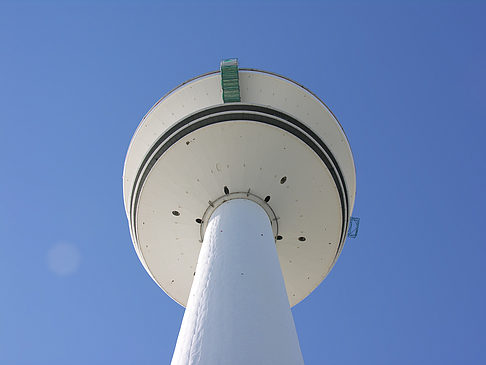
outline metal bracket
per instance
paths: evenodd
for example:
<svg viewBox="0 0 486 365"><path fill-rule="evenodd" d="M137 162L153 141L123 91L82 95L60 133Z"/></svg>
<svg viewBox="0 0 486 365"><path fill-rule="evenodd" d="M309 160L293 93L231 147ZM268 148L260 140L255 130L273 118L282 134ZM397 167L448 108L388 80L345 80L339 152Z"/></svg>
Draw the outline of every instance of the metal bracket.
<svg viewBox="0 0 486 365"><path fill-rule="evenodd" d="M220 67L221 73L222 95L224 103L233 102L241 102L239 84L238 61L235 57L232 59L226 59L221 61Z"/></svg>
<svg viewBox="0 0 486 365"><path fill-rule="evenodd" d="M351 238L356 238L358 234L359 226L360 222L360 218L356 217L351 217L348 231L348 237Z"/></svg>

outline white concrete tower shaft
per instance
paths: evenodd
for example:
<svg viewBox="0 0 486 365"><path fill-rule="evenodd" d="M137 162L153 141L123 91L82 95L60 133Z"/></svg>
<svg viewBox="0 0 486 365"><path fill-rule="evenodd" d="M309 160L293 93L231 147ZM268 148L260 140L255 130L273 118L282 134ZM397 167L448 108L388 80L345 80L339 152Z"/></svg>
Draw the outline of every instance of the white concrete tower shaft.
<svg viewBox="0 0 486 365"><path fill-rule="evenodd" d="M215 210L211 217L205 233L191 290L172 361L172 365L257 364L304 364L278 258L273 234L269 218L265 211L255 202L244 199L234 199L224 203Z"/></svg>
<svg viewBox="0 0 486 365"><path fill-rule="evenodd" d="M172 361L172 365L304 364L290 308L305 299L326 277L342 251L348 231L356 193L356 174L352 151L343 129L334 115L316 95L298 83L270 72L239 68L235 58L222 61L220 70L201 75L182 84L167 94L150 109L135 132L128 150L123 175L124 203L133 243L139 259L149 275L170 297L186 309Z"/></svg>

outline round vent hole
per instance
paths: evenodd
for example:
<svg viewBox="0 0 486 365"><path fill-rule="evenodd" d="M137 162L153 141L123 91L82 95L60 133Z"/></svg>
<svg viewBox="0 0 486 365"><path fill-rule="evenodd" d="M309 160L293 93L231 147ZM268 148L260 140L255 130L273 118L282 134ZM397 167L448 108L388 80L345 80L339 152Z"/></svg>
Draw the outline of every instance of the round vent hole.
<svg viewBox="0 0 486 365"><path fill-rule="evenodd" d="M194 221L196 221L196 223L201 224L202 223L202 219L198 218Z"/></svg>
<svg viewBox="0 0 486 365"><path fill-rule="evenodd" d="M180 216L180 212L175 210L171 212L173 213L172 214L175 216Z"/></svg>
<svg viewBox="0 0 486 365"><path fill-rule="evenodd" d="M270 196L266 196L264 200L266 202L268 202L270 200Z"/></svg>
<svg viewBox="0 0 486 365"><path fill-rule="evenodd" d="M287 178L286 176L285 176L281 178L280 183L280 184L284 184L286 182Z"/></svg>
<svg viewBox="0 0 486 365"><path fill-rule="evenodd" d="M229 190L227 186L224 186L224 192L227 196L229 194Z"/></svg>
<svg viewBox="0 0 486 365"><path fill-rule="evenodd" d="M306 238L302 236L297 239L302 242L306 241Z"/></svg>

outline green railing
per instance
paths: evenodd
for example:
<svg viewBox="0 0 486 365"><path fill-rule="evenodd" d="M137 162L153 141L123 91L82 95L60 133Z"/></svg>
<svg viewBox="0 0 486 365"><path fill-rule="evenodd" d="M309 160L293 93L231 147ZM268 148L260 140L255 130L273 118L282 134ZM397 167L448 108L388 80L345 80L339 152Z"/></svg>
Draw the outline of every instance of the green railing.
<svg viewBox="0 0 486 365"><path fill-rule="evenodd" d="M235 102L241 102L239 85L238 66L238 60L234 58L235 59L228 59L221 61L220 69L221 73L222 94L224 103Z"/></svg>

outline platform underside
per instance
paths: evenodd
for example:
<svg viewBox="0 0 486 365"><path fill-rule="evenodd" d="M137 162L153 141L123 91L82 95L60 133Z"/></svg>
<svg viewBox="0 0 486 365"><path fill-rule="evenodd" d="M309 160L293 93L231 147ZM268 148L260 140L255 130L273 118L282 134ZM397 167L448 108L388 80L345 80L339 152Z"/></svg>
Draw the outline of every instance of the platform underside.
<svg viewBox="0 0 486 365"><path fill-rule="evenodd" d="M272 208L278 220L277 249L290 303L295 304L304 298L323 280L338 254L346 228L343 222L343 206L338 189L331 173L321 158L295 135L278 127L258 122L238 120L207 125L188 133L170 146L154 163L146 177L134 203L137 208L134 213L137 240L141 252L154 278L165 291L178 302L184 305L187 301L201 245L200 224L196 220L201 219L209 204L226 193L250 192L264 200L269 197L268 203Z"/></svg>
<svg viewBox="0 0 486 365"><path fill-rule="evenodd" d="M289 87L284 96L297 102L293 107L282 104L281 108L247 102L253 81L242 78L242 103L213 104L209 99L203 102L208 107L198 108L201 102L194 97L193 106L181 105L193 111L164 128L171 115L181 104L176 102L178 95L157 105L138 129L128 153L124 177L125 202L133 240L142 263L151 276L166 293L181 305L186 305L196 269L204 224L213 203L237 193L238 197L250 194L265 207L274 228L275 242L290 305L299 303L318 286L332 268L343 246L354 199L354 166L348 144L342 131L327 109L315 105L316 101L295 86ZM191 92L203 98L211 99L211 92L203 92L214 87L214 80L205 80L192 89L191 84L181 87L187 101ZM301 105L307 108L301 118L297 118ZM263 79L253 86L264 85L269 80Z"/></svg>

